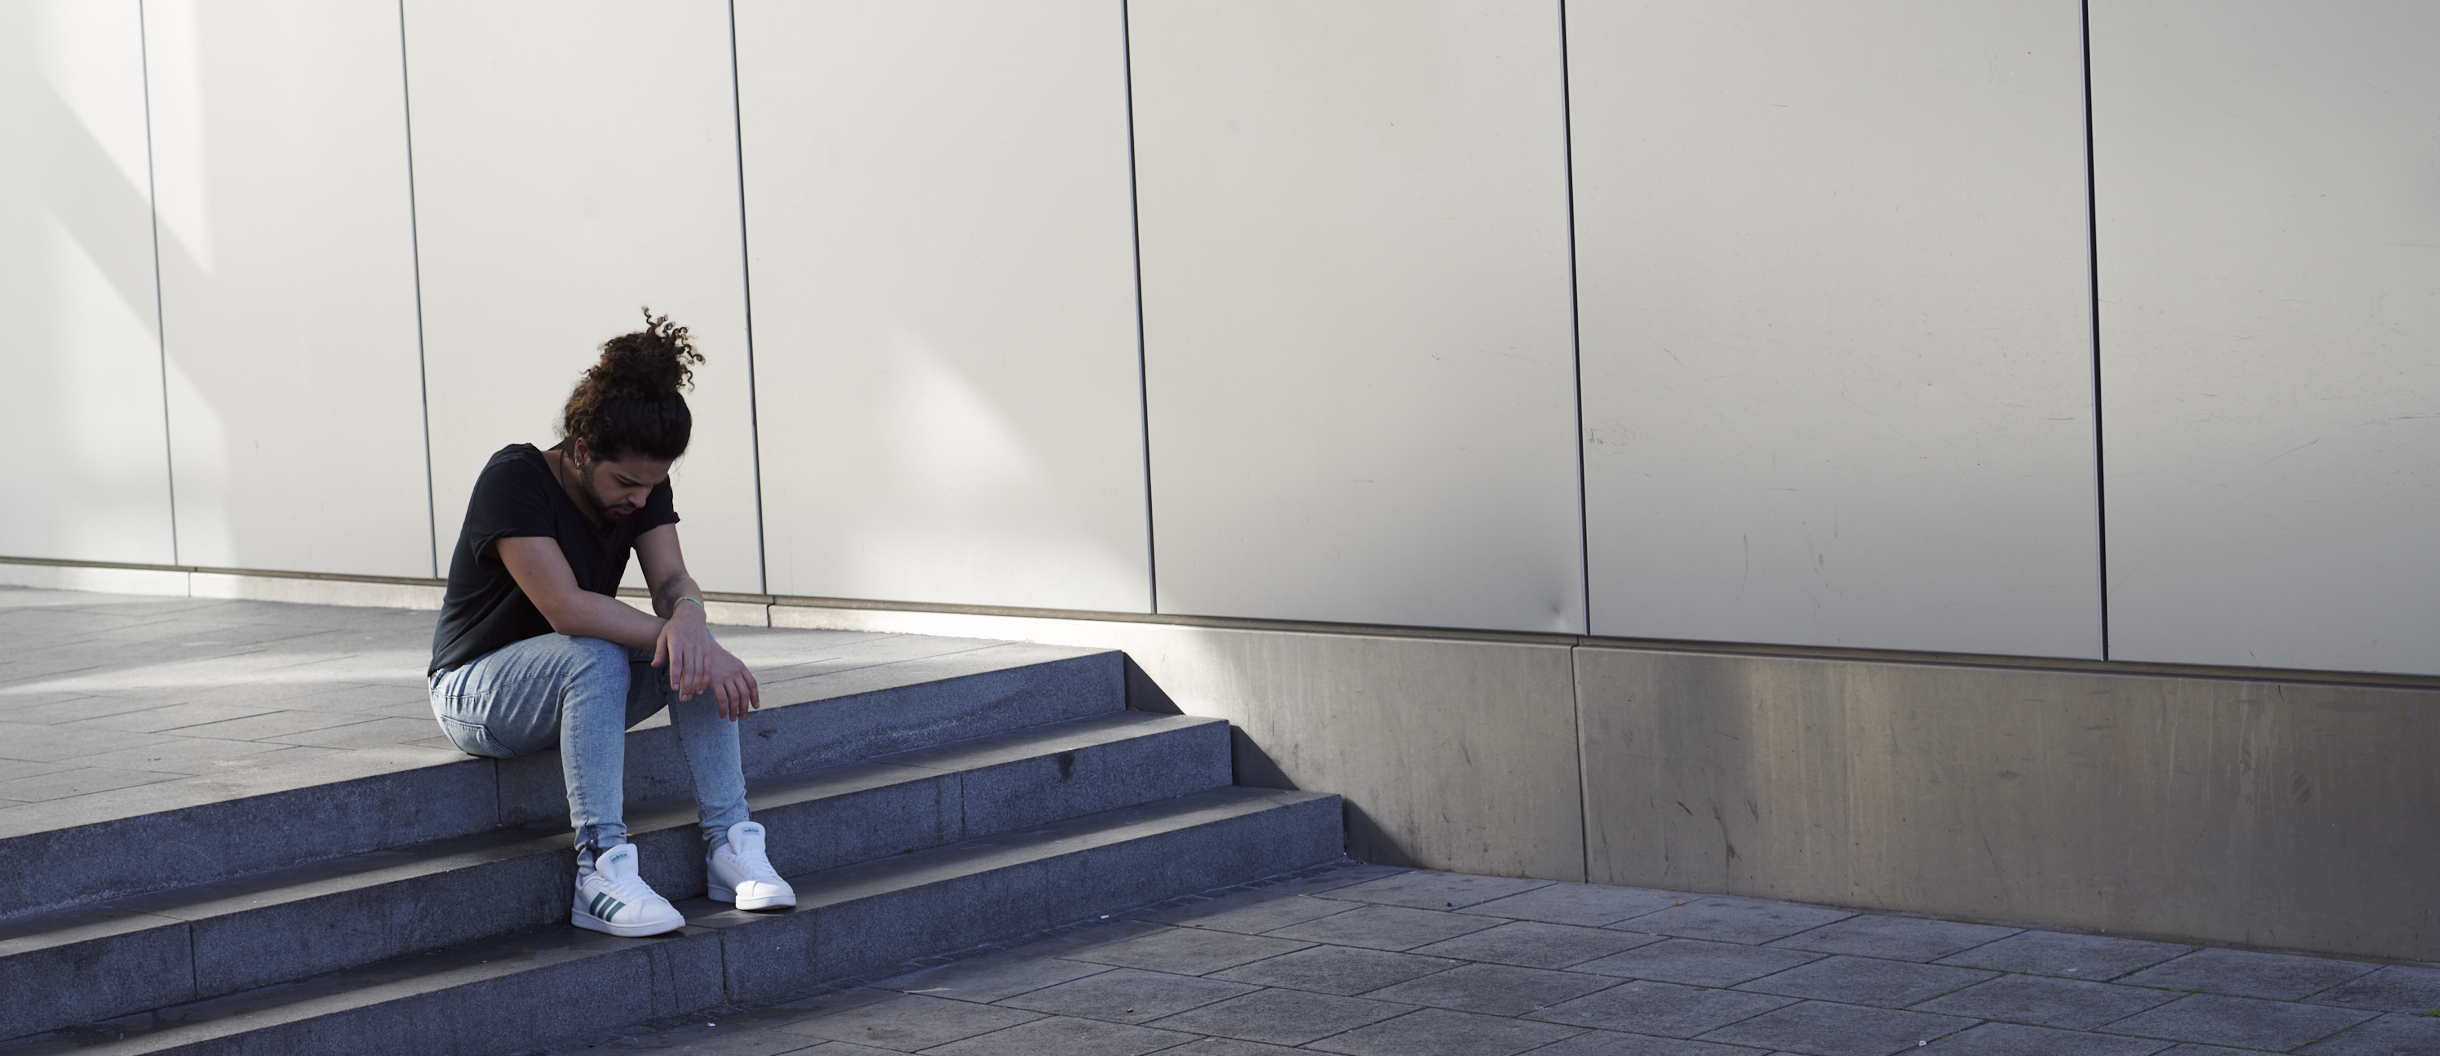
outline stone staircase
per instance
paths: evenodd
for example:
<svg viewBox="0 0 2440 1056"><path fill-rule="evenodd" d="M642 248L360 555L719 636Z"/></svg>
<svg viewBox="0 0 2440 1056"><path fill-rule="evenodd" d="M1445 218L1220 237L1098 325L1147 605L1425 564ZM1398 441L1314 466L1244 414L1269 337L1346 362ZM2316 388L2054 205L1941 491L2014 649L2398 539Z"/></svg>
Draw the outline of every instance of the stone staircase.
<svg viewBox="0 0 2440 1056"><path fill-rule="evenodd" d="M682 932L649 939L615 939L568 926L573 870L556 754L506 761L464 758L221 798L193 797L146 814L0 839L0 1040L0 1053L501 1053L710 1007L766 1000L932 956L1186 894L1301 869L1342 855L1340 803L1331 795L1232 786L1226 722L1126 710L1121 653L1005 644L966 654L958 670L885 664L790 684L743 728L750 804L770 833L770 858L801 896L794 912L748 914L708 901L684 765L665 723L629 732L628 817L648 881L690 919Z"/></svg>

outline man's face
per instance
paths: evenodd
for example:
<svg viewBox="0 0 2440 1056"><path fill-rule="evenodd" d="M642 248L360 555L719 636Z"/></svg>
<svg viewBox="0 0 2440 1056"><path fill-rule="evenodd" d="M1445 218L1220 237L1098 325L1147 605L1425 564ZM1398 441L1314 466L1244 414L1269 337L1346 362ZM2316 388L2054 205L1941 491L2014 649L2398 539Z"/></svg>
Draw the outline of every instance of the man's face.
<svg viewBox="0 0 2440 1056"><path fill-rule="evenodd" d="M584 489L596 512L608 519L624 518L644 505L653 489L668 478L672 464L668 461L634 458L623 461L607 461L579 462Z"/></svg>

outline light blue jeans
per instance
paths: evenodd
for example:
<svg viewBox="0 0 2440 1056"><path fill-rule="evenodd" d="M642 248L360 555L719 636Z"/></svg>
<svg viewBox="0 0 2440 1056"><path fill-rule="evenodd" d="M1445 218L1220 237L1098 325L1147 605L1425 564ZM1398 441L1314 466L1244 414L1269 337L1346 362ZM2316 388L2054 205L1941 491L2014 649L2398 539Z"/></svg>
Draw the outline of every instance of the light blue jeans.
<svg viewBox="0 0 2440 1056"><path fill-rule="evenodd" d="M559 747L575 841L580 853L627 842L623 803L625 730L667 707L692 777L704 840L724 839L729 826L748 820L737 724L720 716L711 690L680 701L668 685L666 669L651 666L652 653L597 638L551 634L524 639L432 677L429 702L449 741L471 755L512 759Z"/></svg>

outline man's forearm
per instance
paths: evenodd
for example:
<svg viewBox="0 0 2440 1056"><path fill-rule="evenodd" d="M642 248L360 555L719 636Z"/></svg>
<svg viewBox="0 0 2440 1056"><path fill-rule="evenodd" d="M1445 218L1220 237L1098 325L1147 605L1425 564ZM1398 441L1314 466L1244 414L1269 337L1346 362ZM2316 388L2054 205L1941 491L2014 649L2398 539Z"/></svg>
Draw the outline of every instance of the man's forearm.
<svg viewBox="0 0 2440 1056"><path fill-rule="evenodd" d="M676 616L680 598L693 598L699 615L708 615L701 612L701 590L690 575L681 574L670 578L652 589L652 598L655 611L665 620Z"/></svg>
<svg viewBox="0 0 2440 1056"><path fill-rule="evenodd" d="M574 636L597 637L631 647L649 650L653 649L665 622L641 611L614 597L586 592L577 592L563 601L564 608L552 618L553 629L559 633Z"/></svg>

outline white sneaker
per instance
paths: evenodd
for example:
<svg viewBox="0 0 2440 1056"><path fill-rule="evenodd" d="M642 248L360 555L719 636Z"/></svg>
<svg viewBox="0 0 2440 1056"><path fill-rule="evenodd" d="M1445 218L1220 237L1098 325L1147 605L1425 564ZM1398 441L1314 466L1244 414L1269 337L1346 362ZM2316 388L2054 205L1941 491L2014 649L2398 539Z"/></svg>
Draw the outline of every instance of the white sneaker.
<svg viewBox="0 0 2440 1056"><path fill-rule="evenodd" d="M638 854L633 844L621 844L600 852L591 871L582 872L576 882L571 921L575 926L622 937L635 937L661 934L682 928L686 921L670 903L652 890L638 875Z"/></svg>
<svg viewBox="0 0 2440 1056"><path fill-rule="evenodd" d="M727 841L707 857L707 895L713 901L735 904L739 910L752 910L795 907L797 898L791 886L777 874L765 855L765 831L759 823L749 821L733 825L727 832Z"/></svg>

